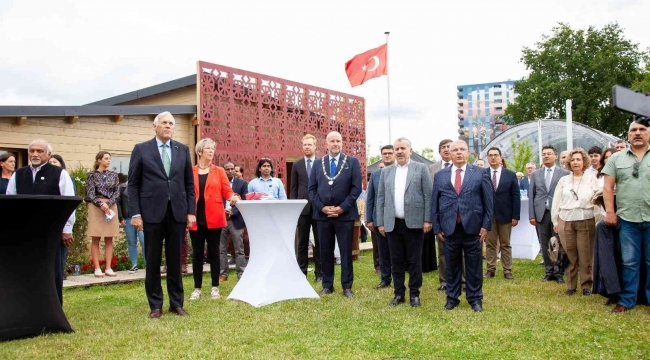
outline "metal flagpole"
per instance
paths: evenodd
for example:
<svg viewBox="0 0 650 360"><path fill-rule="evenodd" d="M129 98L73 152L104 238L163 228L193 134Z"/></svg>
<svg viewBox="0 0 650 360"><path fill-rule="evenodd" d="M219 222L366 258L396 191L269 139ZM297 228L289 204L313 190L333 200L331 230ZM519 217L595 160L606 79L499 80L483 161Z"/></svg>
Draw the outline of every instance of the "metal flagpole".
<svg viewBox="0 0 650 360"><path fill-rule="evenodd" d="M392 144L391 120L390 109L390 80L389 82L390 75L388 67L389 66L388 55L388 41L390 32L386 31L388 32L385 32L386 38L387 51L386 56L386 63L387 83L388 105L388 134L389 138L388 140L388 144Z"/></svg>
<svg viewBox="0 0 650 360"><path fill-rule="evenodd" d="M566 122L567 144L567 149L565 150L569 150L569 151L573 149L573 145L572 112L572 100L570 99L566 101Z"/></svg>

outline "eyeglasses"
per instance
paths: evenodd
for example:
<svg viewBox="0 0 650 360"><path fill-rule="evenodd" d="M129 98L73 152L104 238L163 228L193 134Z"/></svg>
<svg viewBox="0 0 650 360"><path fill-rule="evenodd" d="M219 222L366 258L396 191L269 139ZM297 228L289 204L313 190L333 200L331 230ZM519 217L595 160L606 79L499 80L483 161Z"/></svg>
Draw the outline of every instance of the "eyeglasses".
<svg viewBox="0 0 650 360"><path fill-rule="evenodd" d="M572 189L571 188L570 192L573 196L575 200L579 200L577 193Z"/></svg>
<svg viewBox="0 0 650 360"><path fill-rule="evenodd" d="M636 178L640 177L639 176L639 172L640 164L641 163L637 162L633 165L633 169L632 176Z"/></svg>

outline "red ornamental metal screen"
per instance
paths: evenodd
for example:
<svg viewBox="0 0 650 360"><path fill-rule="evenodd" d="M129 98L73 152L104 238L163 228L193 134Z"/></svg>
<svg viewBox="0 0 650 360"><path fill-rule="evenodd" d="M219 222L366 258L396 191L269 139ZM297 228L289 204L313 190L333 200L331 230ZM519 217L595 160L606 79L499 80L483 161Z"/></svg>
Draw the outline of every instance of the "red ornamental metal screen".
<svg viewBox="0 0 650 360"><path fill-rule="evenodd" d="M330 131L338 131L343 137L343 152L359 159L365 184L366 151L365 130L365 103L363 98L296 82L210 63L199 62L197 74L199 108L200 138L212 138L217 142L215 161L219 166L229 160L245 169L245 177L248 181L255 176L257 161L264 157L270 158L274 165L276 175L287 185L287 159L302 157L301 142L306 133L314 134L318 141L317 157L326 154L325 137Z"/></svg>

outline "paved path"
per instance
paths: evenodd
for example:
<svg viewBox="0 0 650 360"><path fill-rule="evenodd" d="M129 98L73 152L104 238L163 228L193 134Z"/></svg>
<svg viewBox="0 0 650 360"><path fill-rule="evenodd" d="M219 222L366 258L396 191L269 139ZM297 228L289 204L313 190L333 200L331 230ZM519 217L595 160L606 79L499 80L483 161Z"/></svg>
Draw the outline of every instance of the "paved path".
<svg viewBox="0 0 650 360"><path fill-rule="evenodd" d="M88 287L98 285L104 285L126 283L144 280L145 276L145 269L141 269L133 274L129 274L127 270L121 271L117 271L117 277L110 277L106 276L102 278L97 278L92 274L86 274L78 276L68 276L67 280L64 280L63 288L67 288ZM365 243L360 243L360 251L368 250L372 249L372 242L367 242ZM191 263L188 267L188 273L183 276L191 276L193 273ZM209 264L205 264L202 271L205 273L209 272ZM234 269L235 265L230 265L230 269ZM166 278L166 274L162 274L162 278Z"/></svg>

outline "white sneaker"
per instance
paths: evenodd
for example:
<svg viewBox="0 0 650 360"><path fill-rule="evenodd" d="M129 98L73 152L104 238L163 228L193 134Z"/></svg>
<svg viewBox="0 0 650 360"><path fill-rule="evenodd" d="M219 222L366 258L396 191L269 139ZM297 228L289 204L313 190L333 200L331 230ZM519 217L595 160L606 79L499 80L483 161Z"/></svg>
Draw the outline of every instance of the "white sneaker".
<svg viewBox="0 0 650 360"><path fill-rule="evenodd" d="M198 300L200 298L201 294L201 289L194 289L189 299L190 300Z"/></svg>
<svg viewBox="0 0 650 360"><path fill-rule="evenodd" d="M108 268L107 270L106 268L105 275L111 277L116 277L117 275L111 268Z"/></svg>
<svg viewBox="0 0 650 360"><path fill-rule="evenodd" d="M211 299L215 300L217 299L221 299L221 294L220 296L219 288L217 287L212 287L211 294Z"/></svg>
<svg viewBox="0 0 650 360"><path fill-rule="evenodd" d="M98 278L102 278L104 277L104 273L102 272L100 268L96 268L94 274L94 276Z"/></svg>

